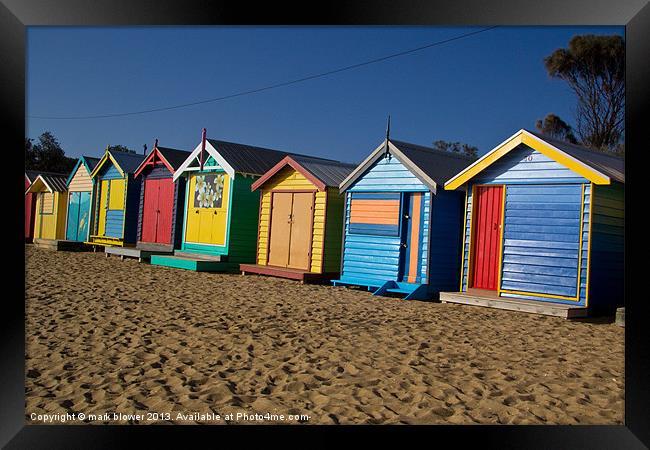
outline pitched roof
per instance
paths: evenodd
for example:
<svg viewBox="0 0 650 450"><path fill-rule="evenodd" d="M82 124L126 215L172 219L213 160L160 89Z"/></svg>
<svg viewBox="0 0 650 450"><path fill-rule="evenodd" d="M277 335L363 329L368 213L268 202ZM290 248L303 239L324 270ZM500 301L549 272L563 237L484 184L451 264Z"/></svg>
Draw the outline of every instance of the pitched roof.
<svg viewBox="0 0 650 450"><path fill-rule="evenodd" d="M145 155L131 153L119 151L111 150L110 153L113 157L122 170L126 173L133 173L137 169L141 162L145 159Z"/></svg>
<svg viewBox="0 0 650 450"><path fill-rule="evenodd" d="M388 151L394 156L421 181L435 193L438 185L443 185L447 179L471 163L472 159L468 156L435 149L398 140L390 139L388 143ZM346 190L380 159L384 156L386 144L385 139L347 178L340 183L339 187L341 191Z"/></svg>
<svg viewBox="0 0 650 450"><path fill-rule="evenodd" d="M524 130L536 136L541 139L595 169L607 175L614 180L625 183L625 162L623 157L601 151L594 150L578 145L564 142L544 134L525 129Z"/></svg>
<svg viewBox="0 0 650 450"><path fill-rule="evenodd" d="M187 160L191 153L191 152L165 147L155 146L144 158L134 171L135 178L139 176L147 165L153 160L155 154L159 155L163 158L163 162L170 172L173 173Z"/></svg>
<svg viewBox="0 0 650 450"><path fill-rule="evenodd" d="M470 165L449 179L445 184L445 190L455 190L496 161L520 145L525 145L541 153L566 167L595 184L610 184L612 180L625 183L624 170L624 158L593 150L577 145L566 143L545 135L524 129L521 129Z"/></svg>
<svg viewBox="0 0 650 450"><path fill-rule="evenodd" d="M69 174L67 178L66 185L70 184L78 169L81 164L84 164L89 175L92 173L97 164L101 159L87 156L81 156L77 161L77 162L72 170Z"/></svg>
<svg viewBox="0 0 650 450"><path fill-rule="evenodd" d="M31 184L26 193L39 191L38 187L42 183L49 192L63 192L67 191L67 176L62 174L40 173L36 178Z"/></svg>
<svg viewBox="0 0 650 450"><path fill-rule="evenodd" d="M251 187L253 191L257 189L286 166L290 166L311 181L318 189L323 190L327 187L337 187L343 180L357 165L337 161L305 156L287 155L255 182Z"/></svg>
<svg viewBox="0 0 650 450"><path fill-rule="evenodd" d="M221 140L206 139L228 163L233 169L236 172L258 175L262 175L269 170L287 155L308 157L313 159L327 161L326 159L304 155L296 153L230 142Z"/></svg>
<svg viewBox="0 0 650 450"><path fill-rule="evenodd" d="M86 162L88 166L90 172L92 172L101 159L99 158L87 156L82 156L82 157Z"/></svg>
<svg viewBox="0 0 650 450"><path fill-rule="evenodd" d="M187 159L191 152L167 147L162 147L158 146L157 148L174 170L178 169L183 162Z"/></svg>
<svg viewBox="0 0 650 450"><path fill-rule="evenodd" d="M64 176L64 174L53 172L37 170L27 170L26 169L25 174L30 182L31 183L33 183L40 174L51 175L59 175Z"/></svg>

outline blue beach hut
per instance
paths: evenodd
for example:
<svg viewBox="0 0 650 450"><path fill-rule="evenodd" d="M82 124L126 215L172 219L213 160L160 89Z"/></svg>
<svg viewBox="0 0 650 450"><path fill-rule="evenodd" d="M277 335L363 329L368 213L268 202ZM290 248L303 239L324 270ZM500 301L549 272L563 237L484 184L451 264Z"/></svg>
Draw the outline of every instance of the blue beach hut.
<svg viewBox="0 0 650 450"><path fill-rule="evenodd" d="M466 201L464 220L463 245L458 292L441 293L441 300L553 315L569 318L610 311L623 303L624 216L625 171L623 158L571 144L534 132L522 129L446 182L445 190L465 193Z"/></svg>
<svg viewBox="0 0 650 450"><path fill-rule="evenodd" d="M354 285L366 287L376 295L398 294L408 299L427 299L458 284L463 202L463 196L456 192L444 191L443 184L447 179L471 163L469 157L387 138L340 184L339 189L345 196L341 273L340 279L333 280L334 285Z"/></svg>

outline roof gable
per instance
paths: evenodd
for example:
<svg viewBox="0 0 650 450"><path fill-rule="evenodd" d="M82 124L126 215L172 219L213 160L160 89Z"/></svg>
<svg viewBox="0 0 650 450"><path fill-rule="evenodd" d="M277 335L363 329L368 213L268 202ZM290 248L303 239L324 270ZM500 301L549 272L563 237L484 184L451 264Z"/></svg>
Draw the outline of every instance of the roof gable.
<svg viewBox="0 0 650 450"><path fill-rule="evenodd" d="M170 173L174 174L176 170L180 167L190 154L190 152L165 147L155 146L134 171L134 177L136 178L144 171L146 167L151 166L157 161L161 161L169 171Z"/></svg>
<svg viewBox="0 0 650 450"><path fill-rule="evenodd" d="M47 175L39 174L26 191L25 193L37 192L41 192L44 190L51 193L58 192L64 192L67 190L66 179L65 175Z"/></svg>
<svg viewBox="0 0 650 450"><path fill-rule="evenodd" d="M263 175L251 186L251 190L253 191L259 188L286 167L290 167L301 174L322 192L328 187L338 187L338 185L353 169L355 165L336 161L300 156L286 156Z"/></svg>
<svg viewBox="0 0 650 450"><path fill-rule="evenodd" d="M401 163L435 194L438 184L443 184L447 177L452 175L461 168L467 165L471 160L467 157L437 150L431 148L396 140L389 140L387 147L385 139L362 163L357 166L339 186L340 191L346 190L360 178L379 160L385 156L386 150Z"/></svg>
<svg viewBox="0 0 650 450"><path fill-rule="evenodd" d="M606 155L600 155L583 147L561 142L543 135L521 129L482 157L455 175L445 183L445 189L450 190L456 189L514 149L523 144L545 155L595 184L605 185L610 184L612 179L616 181L624 182L624 163L622 159Z"/></svg>
<svg viewBox="0 0 650 450"><path fill-rule="evenodd" d="M68 176L66 183L66 186L69 186L71 182L78 170L83 163L83 165L89 176L90 176L97 164L101 159L92 157L85 156L81 156Z"/></svg>

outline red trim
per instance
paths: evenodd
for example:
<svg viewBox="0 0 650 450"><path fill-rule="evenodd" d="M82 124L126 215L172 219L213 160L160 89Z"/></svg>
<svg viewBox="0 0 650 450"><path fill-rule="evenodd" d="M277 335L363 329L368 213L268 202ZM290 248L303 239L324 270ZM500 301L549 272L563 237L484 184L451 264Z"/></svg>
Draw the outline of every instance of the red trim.
<svg viewBox="0 0 650 450"><path fill-rule="evenodd" d="M137 178L146 167L150 164L155 166L155 156L157 155L170 172L170 173L174 174L175 170L171 165L164 157L164 156L156 146L154 148L141 164L138 167L134 173L134 178Z"/></svg>
<svg viewBox="0 0 650 450"><path fill-rule="evenodd" d="M321 191L326 190L326 184L321 180L316 177L310 172L302 166L290 156L287 156L279 162L256 181L251 187L251 191L255 191L263 184L283 168L288 165L304 176Z"/></svg>

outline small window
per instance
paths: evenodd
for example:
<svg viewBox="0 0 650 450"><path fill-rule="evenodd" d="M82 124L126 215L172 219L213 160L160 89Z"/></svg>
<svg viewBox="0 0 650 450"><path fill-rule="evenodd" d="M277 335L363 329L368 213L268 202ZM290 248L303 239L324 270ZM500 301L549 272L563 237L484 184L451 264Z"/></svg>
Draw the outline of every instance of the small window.
<svg viewBox="0 0 650 450"><path fill-rule="evenodd" d="M348 231L353 234L379 235L388 236L399 236L400 210L400 193L352 193L351 198Z"/></svg>
<svg viewBox="0 0 650 450"><path fill-rule="evenodd" d="M41 214L53 214L54 204L54 194L49 192L41 192Z"/></svg>
<svg viewBox="0 0 650 450"><path fill-rule="evenodd" d="M222 208L224 190L225 178L225 174L208 174L204 175L196 175L195 177L193 197L193 208Z"/></svg>

